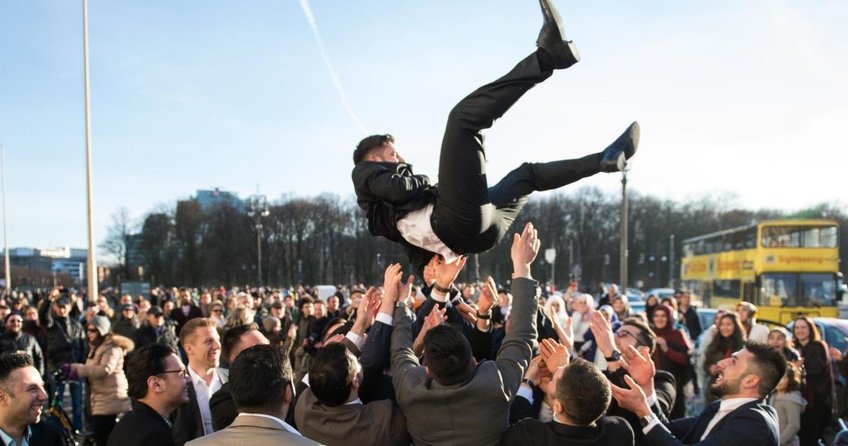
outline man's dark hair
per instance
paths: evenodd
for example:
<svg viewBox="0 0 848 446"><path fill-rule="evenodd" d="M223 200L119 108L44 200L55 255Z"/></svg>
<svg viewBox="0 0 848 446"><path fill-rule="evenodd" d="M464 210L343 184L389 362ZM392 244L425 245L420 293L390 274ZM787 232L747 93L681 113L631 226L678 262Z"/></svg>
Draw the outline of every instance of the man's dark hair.
<svg viewBox="0 0 848 446"><path fill-rule="evenodd" d="M424 340L424 363L428 369L430 374L440 385L451 385L459 383L467 379L473 371L472 360L472 351L469 341L461 331L453 326L445 324L433 328L426 333Z"/></svg>
<svg viewBox="0 0 848 446"><path fill-rule="evenodd" d="M6 353L0 354L0 386L5 386L7 380L12 372L17 369L30 366L33 366L33 360L31 356L22 352L10 352Z"/></svg>
<svg viewBox="0 0 848 446"><path fill-rule="evenodd" d="M221 352L222 356L225 360L229 361L230 354L237 345L239 344L241 336L252 330L259 330L257 323L248 323L250 324L239 325L228 328L224 333L221 342Z"/></svg>
<svg viewBox="0 0 848 446"><path fill-rule="evenodd" d="M337 334L345 335L349 332L353 325L353 322L341 317L336 317L327 322L321 334L321 339L325 340ZM339 323L343 324L337 327L331 332L329 331L331 328Z"/></svg>
<svg viewBox="0 0 848 446"><path fill-rule="evenodd" d="M306 296L298 300L297 306L299 311L301 311L303 307L307 304L311 304L314 303L314 299L308 296Z"/></svg>
<svg viewBox="0 0 848 446"><path fill-rule="evenodd" d="M351 388L357 372L356 359L349 355L345 346L340 343L332 343L316 351L309 373L309 384L315 396L322 404L333 407L345 404L350 394Z"/></svg>
<svg viewBox="0 0 848 446"><path fill-rule="evenodd" d="M650 353L652 356L656 348L656 335L644 321L637 317L631 317L626 319L622 323L622 325L627 325L638 329L640 334L638 340L641 345L648 347Z"/></svg>
<svg viewBox="0 0 848 446"><path fill-rule="evenodd" d="M754 342L746 342L745 349L754 355L754 361L749 366L748 372L759 376L760 380L758 391L760 397L764 398L773 391L782 377L786 374L787 362L785 357L781 351L765 344ZM751 365L755 367L755 371L750 370Z"/></svg>
<svg viewBox="0 0 848 446"><path fill-rule="evenodd" d="M353 160L355 165L362 161L370 151L374 149L389 143L394 143L394 139L392 135L388 134L384 134L382 135L371 135L361 140L356 147L353 153Z"/></svg>
<svg viewBox="0 0 848 446"><path fill-rule="evenodd" d="M292 371L288 358L281 348L271 345L265 345L259 344L244 350L237 356L230 368L228 381L233 400L239 412L245 412L271 414L277 414L281 411L285 389L292 384Z"/></svg>
<svg viewBox="0 0 848 446"><path fill-rule="evenodd" d="M153 343L132 352L128 357L126 364L126 374L128 382L128 393L130 397L136 400L146 397L148 392L148 386L147 381L149 377L158 375L165 372L164 359L177 352L171 346L161 343Z"/></svg>
<svg viewBox="0 0 848 446"><path fill-rule="evenodd" d="M582 426L587 426L594 422L606 412L611 400L611 389L608 381L595 365L582 359L576 359L563 370L562 376L556 384L555 397L563 406L564 413L574 422Z"/></svg>

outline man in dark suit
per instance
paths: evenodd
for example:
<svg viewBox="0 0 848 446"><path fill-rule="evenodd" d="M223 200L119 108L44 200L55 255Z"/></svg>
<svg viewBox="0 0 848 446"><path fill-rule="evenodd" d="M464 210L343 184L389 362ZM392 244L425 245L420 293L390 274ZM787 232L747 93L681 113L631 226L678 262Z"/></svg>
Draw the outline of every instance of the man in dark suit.
<svg viewBox="0 0 848 446"><path fill-rule="evenodd" d="M213 432L210 400L214 393L222 387L224 379L219 368L221 351L221 346L216 324L213 320L206 318L195 318L187 322L181 331L180 340L188 358L187 368L190 380L188 388L189 403L179 408L173 416L173 434L176 445L181 446L188 441Z"/></svg>
<svg viewBox="0 0 848 446"><path fill-rule="evenodd" d="M555 420L545 423L533 418L527 418L511 426L505 434L501 442L503 446L520 445L553 445L578 443L582 445L633 445L634 438L632 429L624 419L613 416L603 417L611 401L611 393L609 381L593 364L583 360L578 360L557 369L549 388L549 393L553 399L552 408Z"/></svg>
<svg viewBox="0 0 848 446"><path fill-rule="evenodd" d="M11 444L20 445L25 441L30 446L52 445L61 444L61 437L54 424L42 420L42 409L48 397L44 388L44 383L39 372L33 365L33 360L28 354L20 352L0 354L0 444L7 446Z"/></svg>
<svg viewBox="0 0 848 446"><path fill-rule="evenodd" d="M270 345L256 345L241 352L236 358L230 369L230 383L233 397L240 414L228 428L189 442L189 446L208 446L255 445L310 446L319 444L303 436L283 419L293 398L291 381L292 377L290 362L285 359L284 352L278 347Z"/></svg>
<svg viewBox="0 0 848 446"><path fill-rule="evenodd" d="M608 366L604 373L613 385L625 386L624 376L629 375L636 380L647 396L653 413L659 417L661 421L666 421L677 397L674 375L665 371L656 371L650 358L656 348L656 335L640 318L631 318L625 319L614 334L610 324L600 312L594 312L591 317L591 329L600 354L607 360ZM622 417L629 423L635 434L635 445L642 446L647 444L639 418L636 414L620 406L613 400L607 414ZM641 354L632 356L630 348L634 349ZM625 355L630 358L629 364ZM638 361L643 357L645 361Z"/></svg>
<svg viewBox="0 0 848 446"><path fill-rule="evenodd" d="M510 328L495 361L484 361L478 365L472 355L470 343L460 330L446 325L439 325L429 330L424 339L424 366L420 365L412 349L411 320L409 311L404 305L395 311L391 347L391 369L397 400L407 419L407 427L416 444L496 445L508 426L509 406L518 389L531 355L536 335L537 282L531 278L530 267L538 252L540 243L532 223L527 223L521 235L515 233L511 251L514 271L512 288L515 296Z"/></svg>
<svg viewBox="0 0 848 446"><path fill-rule="evenodd" d="M486 157L481 131L490 127L525 93L551 76L555 69L565 69L579 61L576 47L566 39L560 17L550 0L541 0L544 24L536 43L538 48L503 77L478 89L459 102L450 112L441 146L437 186L431 184L427 176L413 174L412 167L397 153L392 135L371 135L360 141L353 155L354 167L352 177L358 204L366 211L370 233L402 244L418 274L435 252L451 261L463 254L484 252L495 246L506 233L532 192L556 189L602 171L613 172L621 170L638 147L639 127L635 122L605 150L576 159L539 163L525 163L510 172L496 185L488 187L485 167Z"/></svg>
<svg viewBox="0 0 848 446"><path fill-rule="evenodd" d="M152 343L137 350L128 357L126 371L129 386L128 392L133 401L133 409L120 419L110 435L107 446L175 446L171 431L171 426L167 419L178 407L188 402L187 388L188 384L187 371L175 351L168 344Z"/></svg>
<svg viewBox="0 0 848 446"><path fill-rule="evenodd" d="M779 427L775 409L765 403L764 398L774 389L786 371L786 360L779 351L763 344L748 342L744 348L718 363L719 374L711 390L722 398L709 406L697 417L687 417L663 424L651 411L644 393L632 378L625 377L630 389L613 386L613 394L620 405L634 412L642 419L643 429L650 444L656 446L699 445L703 446L718 445L775 446L779 445Z"/></svg>
<svg viewBox="0 0 848 446"><path fill-rule="evenodd" d="M227 359L227 364L231 365L240 352L254 345L269 344L269 340L261 333L255 323L233 327L225 332L222 341L222 355ZM237 417L238 413L229 388L229 375L221 370L222 379L226 374L226 378L221 388L212 395L209 402L213 428L216 432L225 428Z"/></svg>

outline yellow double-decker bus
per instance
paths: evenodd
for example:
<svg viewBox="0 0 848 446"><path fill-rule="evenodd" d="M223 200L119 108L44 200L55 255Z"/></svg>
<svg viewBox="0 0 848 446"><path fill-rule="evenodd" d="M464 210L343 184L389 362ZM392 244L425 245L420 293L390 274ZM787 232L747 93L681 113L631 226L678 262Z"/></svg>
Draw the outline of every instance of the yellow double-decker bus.
<svg viewBox="0 0 848 446"><path fill-rule="evenodd" d="M759 318L784 323L793 319L799 313L823 317L838 317L837 295L838 259L838 225L834 220L771 220L709 234L684 240L681 273L682 285L701 297L706 306L714 308L734 308L741 299L759 306Z"/></svg>

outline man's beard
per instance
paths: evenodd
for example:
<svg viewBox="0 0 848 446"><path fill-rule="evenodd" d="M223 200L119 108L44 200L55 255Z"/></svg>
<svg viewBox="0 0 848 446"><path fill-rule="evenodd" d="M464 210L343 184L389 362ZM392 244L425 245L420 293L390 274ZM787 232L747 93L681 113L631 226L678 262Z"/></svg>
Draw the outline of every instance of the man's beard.
<svg viewBox="0 0 848 446"><path fill-rule="evenodd" d="M710 392L715 396L722 399L723 396L736 394L740 391L741 377L733 381L727 381L723 380L719 383L712 384L710 388Z"/></svg>

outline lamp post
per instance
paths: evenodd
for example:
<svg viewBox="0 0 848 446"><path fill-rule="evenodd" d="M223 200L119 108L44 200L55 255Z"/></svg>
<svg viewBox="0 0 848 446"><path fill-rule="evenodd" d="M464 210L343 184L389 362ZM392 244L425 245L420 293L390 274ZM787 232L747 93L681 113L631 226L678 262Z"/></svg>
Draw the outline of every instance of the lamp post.
<svg viewBox="0 0 848 446"><path fill-rule="evenodd" d="M3 206L2 211L3 227L4 249L4 269L5 287L7 292L11 291L10 258L7 237L6 210L6 205L7 201L6 196L6 177L5 162L4 149L2 144L0 144L0 173L2 173L2 192Z"/></svg>
<svg viewBox="0 0 848 446"><path fill-rule="evenodd" d="M257 256L257 272L258 286L262 287L262 266L261 243L262 224L261 219L268 216L270 213L266 196L258 193L248 198L248 205L247 216L254 218L254 226L256 230Z"/></svg>
<svg viewBox="0 0 848 446"><path fill-rule="evenodd" d="M628 205L626 185L627 185L627 169L622 169L622 177L621 181L622 187L621 215L620 228L621 235L620 254L620 289L626 293L628 277Z"/></svg>
<svg viewBox="0 0 848 446"><path fill-rule="evenodd" d="M84 114L86 166L86 188L87 210L87 231L88 251L86 271L87 275L87 298L91 301L96 301L99 295L98 286L98 276L93 228L93 192L92 165L90 104L89 81L88 23L88 9L87 0L83 0L83 57L84 91Z"/></svg>

